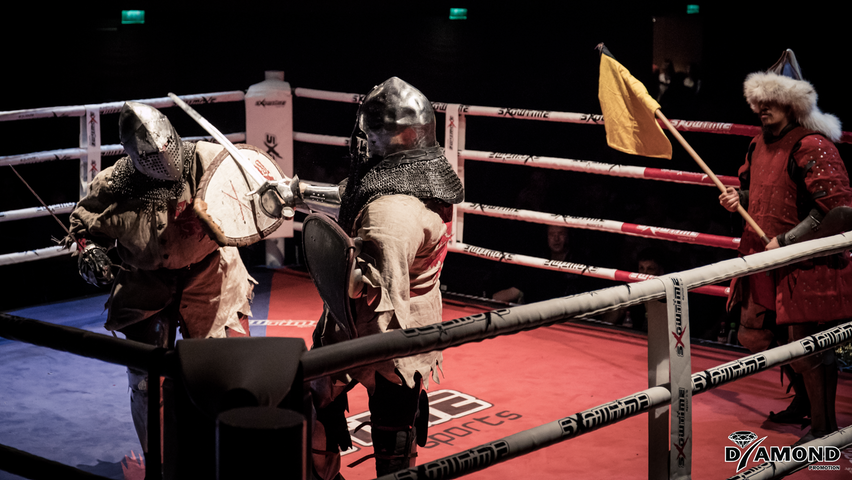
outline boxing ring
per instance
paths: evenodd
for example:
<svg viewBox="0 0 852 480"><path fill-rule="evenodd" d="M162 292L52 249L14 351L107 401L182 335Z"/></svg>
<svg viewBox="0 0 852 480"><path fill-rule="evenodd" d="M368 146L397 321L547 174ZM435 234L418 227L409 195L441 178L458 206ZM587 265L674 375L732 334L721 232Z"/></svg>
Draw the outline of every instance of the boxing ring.
<svg viewBox="0 0 852 480"><path fill-rule="evenodd" d="M717 296L727 296L727 288L717 285L735 277L765 271L808 258L833 254L852 248L852 234L844 234L657 277L609 268L549 260L464 244L465 215L480 215L736 250L740 239L604 219L572 217L470 202L457 205L454 214L455 237L449 251L492 260L630 283L567 297L496 310L425 327L366 337L306 352L298 358L304 381L388 358L445 349L557 324L570 319L590 317L644 303L649 307L649 388L556 420L402 472L386 478L457 478L644 413L649 413L649 478L687 478L691 475L689 457L693 446L689 433L692 396L803 356L836 347L852 340L852 322L793 343L693 374L690 369L687 290ZM435 111L445 115L444 145L447 156L464 182L465 161L484 161L713 187L705 174L530 155L465 150L466 116L477 116L602 125L600 115L435 103ZM114 363L146 369L153 375L180 376L180 367L173 353L128 341L0 313L0 336ZM80 117L80 145L76 148L0 157L0 167L61 160L80 160L80 195L100 168L100 156L120 155L121 145L100 146L100 115L117 112L122 103L0 113L2 121L59 116ZM795 453L790 461L769 462L738 474L736 478L769 478L805 467L813 457L799 461ZM680 130L754 136L758 127L674 121ZM71 211L74 201L1 213L0 221L15 220ZM10 254L0 255L0 266L69 254L55 246ZM348 137L290 131L285 141L347 147ZM295 88L292 97L357 104L361 95ZM852 445L852 428L846 428L808 444L822 453ZM181 97L188 103L246 102L242 91ZM148 478L159 478L159 459L155 452L149 459ZM140 100L160 109L174 105L170 98ZM159 421L150 421L149 439L159 439ZM250 132L226 135L233 142L247 141ZM724 185L738 186L737 178L719 176ZM160 416L151 408L152 419ZM206 137L187 137L195 141Z"/></svg>

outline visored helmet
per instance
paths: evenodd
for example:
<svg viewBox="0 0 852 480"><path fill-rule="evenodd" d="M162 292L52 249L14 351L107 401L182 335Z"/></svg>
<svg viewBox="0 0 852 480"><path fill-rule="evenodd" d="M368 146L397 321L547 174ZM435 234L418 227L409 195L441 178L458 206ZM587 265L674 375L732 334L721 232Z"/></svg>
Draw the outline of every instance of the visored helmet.
<svg viewBox="0 0 852 480"><path fill-rule="evenodd" d="M364 132L367 142L367 156L371 158L378 156L384 157L399 151L428 148L438 146L435 132L436 124L434 111L430 102L421 92L406 82L396 77L392 77L374 88L365 98L357 114L357 128Z"/></svg>
<svg viewBox="0 0 852 480"><path fill-rule="evenodd" d="M177 181L182 177L183 163L183 146L180 138L166 116L153 107L137 102L126 102L120 112L119 120L120 140L132 160L134 167L140 172L151 178L160 180Z"/></svg>

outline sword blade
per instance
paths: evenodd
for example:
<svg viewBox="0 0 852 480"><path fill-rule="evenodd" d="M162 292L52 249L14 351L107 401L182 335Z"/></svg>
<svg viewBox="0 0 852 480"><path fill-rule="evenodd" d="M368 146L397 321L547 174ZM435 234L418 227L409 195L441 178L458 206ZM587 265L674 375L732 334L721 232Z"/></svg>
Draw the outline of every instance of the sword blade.
<svg viewBox="0 0 852 480"><path fill-rule="evenodd" d="M11 164L9 166L15 174L22 182L31 192L41 204L50 214L68 235L76 241L78 241L74 237L70 232L69 228L59 219L53 210L42 199L30 185L19 173Z"/></svg>
<svg viewBox="0 0 852 480"><path fill-rule="evenodd" d="M192 118L204 128L215 139L228 151L230 155L242 168L259 186L264 185L267 181L228 139L213 125L190 106L176 95L172 93L168 93L169 97Z"/></svg>

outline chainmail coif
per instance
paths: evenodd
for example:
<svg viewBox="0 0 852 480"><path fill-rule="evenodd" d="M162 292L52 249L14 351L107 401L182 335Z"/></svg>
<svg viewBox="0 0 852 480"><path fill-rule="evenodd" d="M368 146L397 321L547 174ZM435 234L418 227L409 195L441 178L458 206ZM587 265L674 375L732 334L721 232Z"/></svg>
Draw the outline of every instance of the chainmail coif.
<svg viewBox="0 0 852 480"><path fill-rule="evenodd" d="M119 199L129 199L140 200L144 205L143 211L149 214L155 211L162 211L166 209L169 201L180 197L183 193L188 178L190 177L195 156L196 145L192 142L183 142L184 152L182 175L181 179L177 181L160 180L151 178L137 170L129 156L119 159L115 164L109 182L110 188Z"/></svg>
<svg viewBox="0 0 852 480"><path fill-rule="evenodd" d="M341 207L339 223L345 231L351 232L355 219L365 205L379 196L397 194L410 195L422 200L433 198L452 204L456 204L464 201L464 187L449 162L443 155L443 150L440 146L426 149L410 150L395 153L374 164L356 165L352 167L352 174L348 180Z"/></svg>

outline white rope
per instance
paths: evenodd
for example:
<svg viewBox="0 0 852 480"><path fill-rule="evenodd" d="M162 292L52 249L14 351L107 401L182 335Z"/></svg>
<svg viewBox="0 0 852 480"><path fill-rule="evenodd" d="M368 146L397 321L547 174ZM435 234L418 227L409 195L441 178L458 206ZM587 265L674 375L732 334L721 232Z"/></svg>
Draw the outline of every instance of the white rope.
<svg viewBox="0 0 852 480"><path fill-rule="evenodd" d="M52 210L54 214L66 213L70 213L76 205L76 202L69 202L60 204L52 205L47 207L41 206L3 212L0 212L0 222L47 216L51 215L50 210Z"/></svg>
<svg viewBox="0 0 852 480"><path fill-rule="evenodd" d="M463 150L458 153L460 158L479 161L580 172L627 178L667 181L667 182L710 186L716 186L707 174L674 170L603 163L591 161L542 156L468 150ZM739 187L739 178L731 176L716 175L724 185Z"/></svg>
<svg viewBox="0 0 852 480"><path fill-rule="evenodd" d="M344 137L297 132L293 132L293 139L296 141L307 143L327 145L348 147L349 143L349 137Z"/></svg>
<svg viewBox="0 0 852 480"><path fill-rule="evenodd" d="M652 275L630 272L609 268L592 266L573 262L558 261L519 254L499 251L458 242L449 243L448 251L465 254L499 262L520 265L549 270L558 271L579 275L616 281L632 283L645 281L656 277ZM694 292L716 296L727 297L731 288L715 285L707 285L689 289Z"/></svg>
<svg viewBox="0 0 852 480"><path fill-rule="evenodd" d="M86 113L86 106L63 106L61 107L51 107L0 112L0 121L8 121L58 117L83 117ZM191 105L243 101L245 97L244 93L240 91L231 91L229 92L222 92L188 95L184 97L186 102ZM167 97L149 99L131 100L136 102L143 103L158 108L175 106L174 102ZM94 105L102 114L118 113L125 102L121 101Z"/></svg>
<svg viewBox="0 0 852 480"><path fill-rule="evenodd" d="M305 88L295 88L293 91L294 95L298 97L349 103L359 103L363 100L364 96L363 94L348 93L328 91Z"/></svg>
<svg viewBox="0 0 852 480"><path fill-rule="evenodd" d="M728 237L660 227L641 225L603 219L554 214L512 208L487 205L477 203L463 202L457 206L461 212L497 218L525 221L534 223L600 231L693 244L732 249L738 249L740 242L740 238Z"/></svg>
<svg viewBox="0 0 852 480"><path fill-rule="evenodd" d="M38 259L42 259L69 255L73 254L72 250L66 249L60 246L57 246L21 252L0 255L0 266L26 262Z"/></svg>

